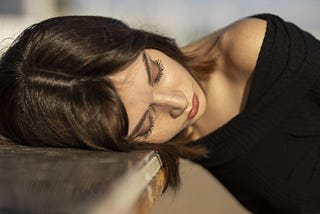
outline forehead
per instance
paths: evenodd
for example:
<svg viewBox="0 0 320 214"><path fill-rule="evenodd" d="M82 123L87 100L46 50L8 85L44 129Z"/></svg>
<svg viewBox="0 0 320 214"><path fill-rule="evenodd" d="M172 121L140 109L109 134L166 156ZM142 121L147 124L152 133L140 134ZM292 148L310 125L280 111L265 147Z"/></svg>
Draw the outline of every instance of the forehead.
<svg viewBox="0 0 320 214"><path fill-rule="evenodd" d="M143 58L143 54L140 54L136 60L133 63L123 70L109 77L110 78L116 89L119 95L121 100L124 105L128 116L129 122L129 127L128 134L131 134L134 128L137 124L140 119L147 109L148 109L149 105L150 96L148 92L148 79L144 62Z"/></svg>
<svg viewBox="0 0 320 214"><path fill-rule="evenodd" d="M114 74L111 74L109 77L116 88L118 92L118 90L125 89L125 86L129 86L131 81L133 80L138 71L144 68L143 58L143 54L141 52L139 55L130 65L119 71Z"/></svg>

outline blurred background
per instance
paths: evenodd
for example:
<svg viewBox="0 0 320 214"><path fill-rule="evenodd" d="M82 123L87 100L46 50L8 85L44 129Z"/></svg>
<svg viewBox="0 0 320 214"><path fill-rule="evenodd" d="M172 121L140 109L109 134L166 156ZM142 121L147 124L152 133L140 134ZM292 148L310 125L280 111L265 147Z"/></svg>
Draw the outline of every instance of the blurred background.
<svg viewBox="0 0 320 214"><path fill-rule="evenodd" d="M240 18L262 12L275 13L286 19L294 22L316 35L320 35L320 21L319 19L320 1L316 0L220 0L0 0L0 41L2 46L11 40L7 38L13 38L24 28L35 22L54 16L62 15L83 14L109 16L121 19L132 26L158 32L177 39L178 45L182 45L216 29Z"/></svg>
<svg viewBox="0 0 320 214"><path fill-rule="evenodd" d="M64 15L97 15L108 16L120 19L131 26L151 31L175 38L178 44L182 46L189 42L241 18L258 13L273 13L279 15L285 19L293 22L320 38L320 1L316 0L222 0L0 0L0 52L4 51L18 34L26 27L34 23L50 17ZM183 184L181 190L175 195L168 190L152 210L152 214L164 213L169 214L187 214L202 213L235 214L248 213L215 179L200 167L182 159L181 175Z"/></svg>

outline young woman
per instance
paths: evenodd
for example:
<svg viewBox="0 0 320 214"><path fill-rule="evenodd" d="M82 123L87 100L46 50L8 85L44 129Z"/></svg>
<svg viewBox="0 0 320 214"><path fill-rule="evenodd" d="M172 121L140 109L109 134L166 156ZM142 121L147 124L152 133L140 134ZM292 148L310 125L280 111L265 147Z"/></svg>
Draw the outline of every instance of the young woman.
<svg viewBox="0 0 320 214"><path fill-rule="evenodd" d="M0 65L0 133L7 138L24 145L37 146L71 147L85 149L124 151L135 149L154 149L159 152L164 163L168 184L176 188L179 184L178 157L193 159L206 168L223 183L246 208L255 213L315 213L320 212L320 68L320 42L296 26L270 14L262 14L240 20L180 49L175 44L173 40L147 32L130 28L121 22L110 18L87 16L70 16L53 18L34 25L24 31L2 57Z"/></svg>

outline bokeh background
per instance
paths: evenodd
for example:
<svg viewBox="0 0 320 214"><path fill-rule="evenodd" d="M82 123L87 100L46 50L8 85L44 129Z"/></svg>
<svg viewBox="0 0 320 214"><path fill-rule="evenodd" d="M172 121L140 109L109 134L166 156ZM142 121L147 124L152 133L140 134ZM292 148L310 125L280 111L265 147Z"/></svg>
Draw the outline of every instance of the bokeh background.
<svg viewBox="0 0 320 214"><path fill-rule="evenodd" d="M320 35L320 1L318 0L0 0L0 41L3 46L3 38L14 37L25 27L33 23L49 17L61 15L82 14L109 16L121 19L132 26L154 31L177 39L178 44L182 45L216 29L240 18L262 12L273 13L277 14L286 19L296 23L316 35Z"/></svg>
<svg viewBox="0 0 320 214"><path fill-rule="evenodd" d="M26 27L34 23L50 17L64 15L97 15L108 16L120 19L131 26L151 31L175 38L178 44L182 46L200 37L241 18L258 13L273 13L279 15L285 19L293 22L320 38L320 0L200 0L0 0L0 52L4 52L16 36ZM180 191L175 196L171 191L166 192L159 202L154 207L151 214L181 214L207 213L228 214L243 214L248 213L215 179L200 167L182 159L181 173L183 185Z"/></svg>

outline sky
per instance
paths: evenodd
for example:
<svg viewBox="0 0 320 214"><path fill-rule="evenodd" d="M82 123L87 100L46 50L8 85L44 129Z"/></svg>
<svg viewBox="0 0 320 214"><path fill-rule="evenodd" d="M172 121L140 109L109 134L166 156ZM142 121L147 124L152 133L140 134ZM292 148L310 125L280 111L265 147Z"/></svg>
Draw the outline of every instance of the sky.
<svg viewBox="0 0 320 214"><path fill-rule="evenodd" d="M9 18L0 14L0 39L5 37L10 33L18 31L20 28L25 27L34 22L48 17L57 15L52 8L55 1L63 2L67 6L64 10L59 12L58 15L64 15L83 14L109 16L120 19L131 26L148 30L168 36L176 39L179 45L183 45L189 42L205 35L233 22L238 19L258 13L272 13L280 16L287 20L295 23L304 29L320 37L320 0L216 0L45 0L22 0L27 6L26 16L13 18ZM0 0L0 10L1 8L1 1L13 1L11 0Z"/></svg>
<svg viewBox="0 0 320 214"><path fill-rule="evenodd" d="M72 0L74 7L74 12L90 14L94 13L105 16L111 16L123 20L133 26L145 28L163 33L175 38L182 43L188 42L193 37L198 37L211 32L240 18L259 13L274 13L288 20L296 23L305 29L316 33L320 32L320 0L224 0L120 0Z"/></svg>

